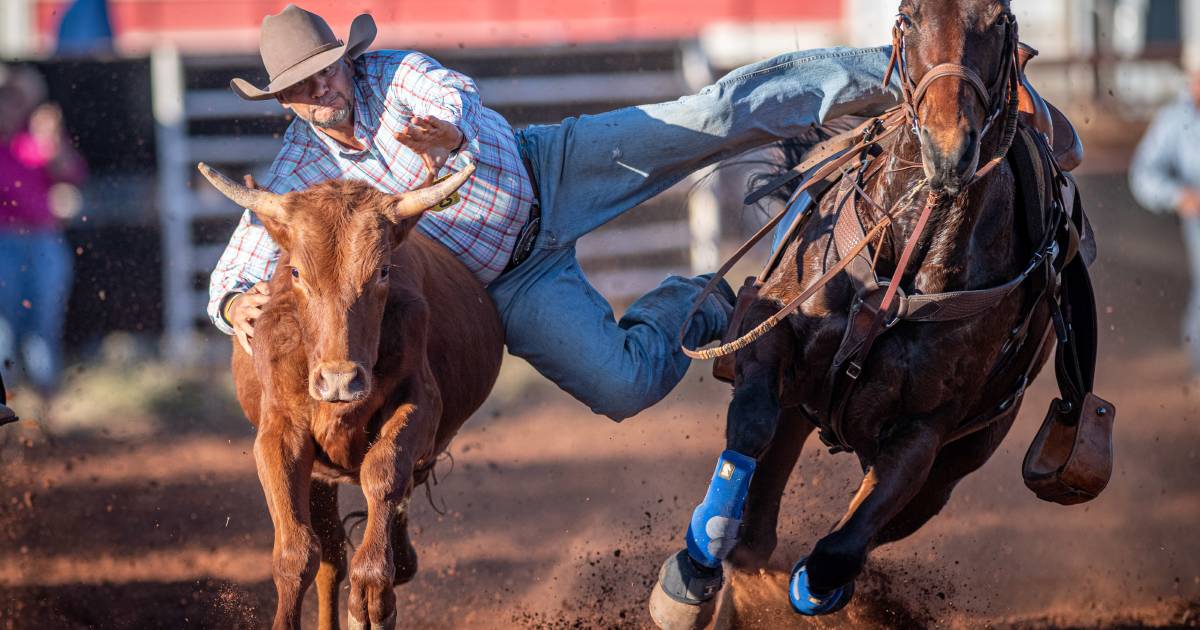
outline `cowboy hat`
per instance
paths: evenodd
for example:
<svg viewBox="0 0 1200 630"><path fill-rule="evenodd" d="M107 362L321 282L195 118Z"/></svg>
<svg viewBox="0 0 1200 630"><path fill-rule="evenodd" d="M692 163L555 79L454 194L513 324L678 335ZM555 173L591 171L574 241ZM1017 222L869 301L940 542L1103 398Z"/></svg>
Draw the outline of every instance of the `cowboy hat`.
<svg viewBox="0 0 1200 630"><path fill-rule="evenodd" d="M336 62L344 55L353 59L363 53L371 44L377 33L375 22L369 14L361 14L353 20L346 42L337 39L327 22L317 15L290 4L279 14L266 16L262 23L260 38L260 54L269 77L268 85L261 89L240 78L231 79L230 88L245 100L263 100L271 98L277 93L304 80Z"/></svg>

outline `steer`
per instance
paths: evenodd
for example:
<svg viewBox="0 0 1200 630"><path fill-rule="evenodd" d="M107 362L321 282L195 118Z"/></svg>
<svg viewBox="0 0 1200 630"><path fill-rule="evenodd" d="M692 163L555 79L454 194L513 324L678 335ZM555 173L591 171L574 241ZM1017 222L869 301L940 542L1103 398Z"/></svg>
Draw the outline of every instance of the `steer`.
<svg viewBox="0 0 1200 630"><path fill-rule="evenodd" d="M239 403L257 431L253 455L274 527L272 568L278 599L273 628L299 628L303 594L317 578L320 629L338 628L338 589L346 573L345 535L338 517L336 483L359 483L368 505L363 539L349 563L348 625L352 628L392 629L397 621L393 586L409 581L416 573L416 553L408 539L406 510L413 488L424 481L435 460L468 417L482 404L496 380L502 356L503 333L495 307L479 281L446 250L413 229L420 216L458 189L474 169L472 165L440 182L394 197L360 182L330 181L302 191L279 195L239 184L201 163L201 173L229 199L255 212L284 252L270 285L271 298L257 320L249 354L233 342L233 371Z"/></svg>

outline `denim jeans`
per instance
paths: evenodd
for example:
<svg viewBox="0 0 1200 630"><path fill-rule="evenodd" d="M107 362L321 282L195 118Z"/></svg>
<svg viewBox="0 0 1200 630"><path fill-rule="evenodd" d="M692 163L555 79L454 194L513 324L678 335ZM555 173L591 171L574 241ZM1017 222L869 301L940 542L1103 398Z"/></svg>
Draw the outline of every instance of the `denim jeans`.
<svg viewBox="0 0 1200 630"><path fill-rule="evenodd" d="M62 365L61 355L64 315L72 277L72 257L61 233L51 232L17 233L0 231L0 367L16 364L30 384L44 391L51 391L57 387ZM11 386L22 379L5 380Z"/></svg>
<svg viewBox="0 0 1200 630"><path fill-rule="evenodd" d="M517 132L519 145L535 176L542 215L541 229L530 258L488 286L504 322L508 351L529 361L537 370L595 411L616 420L628 418L662 399L683 377L690 362L676 342L684 317L703 283L673 276L634 303L618 322L606 300L588 283L575 258L575 240L661 192L698 169L773 141L796 136L828 119L847 114L874 115L897 103L898 89L881 85L891 48L855 49L838 48L787 54L738 69L697 93L671 102L622 109L598 115L569 118L556 125L534 126ZM687 330L683 340L694 347L719 338L728 324L728 307L711 295Z"/></svg>
<svg viewBox="0 0 1200 630"><path fill-rule="evenodd" d="M1185 349L1188 353L1193 374L1200 375L1200 218L1189 217L1181 219L1181 227L1189 264L1191 290L1189 302L1184 313L1182 335Z"/></svg>

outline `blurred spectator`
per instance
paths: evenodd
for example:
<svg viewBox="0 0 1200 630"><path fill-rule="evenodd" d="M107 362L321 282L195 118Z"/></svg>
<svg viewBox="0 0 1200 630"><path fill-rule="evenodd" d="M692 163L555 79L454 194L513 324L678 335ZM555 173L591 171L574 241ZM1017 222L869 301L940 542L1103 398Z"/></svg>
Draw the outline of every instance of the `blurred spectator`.
<svg viewBox="0 0 1200 630"><path fill-rule="evenodd" d="M60 183L80 184L86 175L86 165L65 135L60 108L46 101L46 85L34 68L0 66L0 362L20 368L11 373L22 376L44 396L52 395L57 387L60 373L63 318L72 275L72 258L63 236L59 220L52 208L52 187Z"/></svg>

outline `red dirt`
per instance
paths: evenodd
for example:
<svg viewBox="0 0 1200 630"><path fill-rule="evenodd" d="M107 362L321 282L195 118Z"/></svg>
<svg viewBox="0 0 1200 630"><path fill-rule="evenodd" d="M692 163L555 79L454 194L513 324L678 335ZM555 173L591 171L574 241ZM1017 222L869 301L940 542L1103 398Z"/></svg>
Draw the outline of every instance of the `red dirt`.
<svg viewBox="0 0 1200 630"><path fill-rule="evenodd" d="M1021 484L1020 461L1052 393L1052 379L1038 380L1005 446L983 469L963 482L944 512L915 536L875 552L852 605L838 616L803 625L785 609L783 572L840 516L856 483L856 459L830 456L813 441L803 456L785 500L774 570L761 576L735 576L718 621L740 628L821 627L1125 627L1200 626L1200 489L1197 482L1200 389L1192 385L1176 339L1186 280L1173 219L1146 215L1130 206L1119 180L1096 178L1085 182L1103 248L1097 272L1104 339L1098 394L1117 403L1117 466L1111 485L1097 501L1071 508L1040 502ZM421 498L413 502L413 527L422 569L414 582L397 590L403 628L647 627L645 600L662 560L682 543L682 530L721 449L727 389L705 377L702 365L668 401L632 420L616 426L547 387L537 386L516 400L489 403L453 444L454 467L443 462L433 500L449 510L441 517ZM30 447L11 438L0 453L0 628L247 628L265 625L275 600L269 573L271 529L249 453L252 435L236 418L207 426L197 418L174 418L189 431L118 440L91 433L45 438L26 426ZM344 511L358 505L354 488L342 490Z"/></svg>

